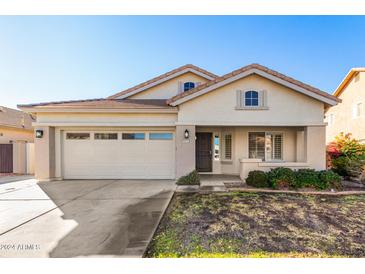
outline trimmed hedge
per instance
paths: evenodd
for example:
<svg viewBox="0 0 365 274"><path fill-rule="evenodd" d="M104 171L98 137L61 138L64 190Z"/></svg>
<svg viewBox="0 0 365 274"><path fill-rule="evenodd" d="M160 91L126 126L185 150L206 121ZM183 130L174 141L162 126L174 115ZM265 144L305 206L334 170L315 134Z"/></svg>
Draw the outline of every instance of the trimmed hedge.
<svg viewBox="0 0 365 274"><path fill-rule="evenodd" d="M253 170L255 171L250 171L246 180L246 183L251 186L257 187L261 188L260 187L264 188L266 187L270 187L267 174L263 171L257 170Z"/></svg>
<svg viewBox="0 0 365 274"><path fill-rule="evenodd" d="M295 176L294 171L289 168L279 167L280 168L271 169L268 173L268 177L270 185L272 188L277 189L283 188L294 187L295 183Z"/></svg>
<svg viewBox="0 0 365 274"><path fill-rule="evenodd" d="M262 188L270 187L274 189L278 189L289 188L298 189L307 187L312 188L319 190L331 189L342 190L341 177L337 174L330 170L315 171L314 169L300 169L294 171L288 168L281 167L272 169L268 172L258 171L260 170L250 171L246 179L246 183L251 186Z"/></svg>
<svg viewBox="0 0 365 274"><path fill-rule="evenodd" d="M331 170L324 170L319 172L319 178L322 183L325 187L326 188L332 188L338 190L342 190L343 188L341 182L341 177L336 173Z"/></svg>
<svg viewBox="0 0 365 274"><path fill-rule="evenodd" d="M195 170L193 170L193 171L186 175L179 178L176 183L178 185L200 185L200 177L197 171Z"/></svg>
<svg viewBox="0 0 365 274"><path fill-rule="evenodd" d="M319 174L313 169L300 169L295 172L296 183L295 181L294 188L297 188L295 189L306 187L314 187L317 189L324 189L321 182L319 178Z"/></svg>

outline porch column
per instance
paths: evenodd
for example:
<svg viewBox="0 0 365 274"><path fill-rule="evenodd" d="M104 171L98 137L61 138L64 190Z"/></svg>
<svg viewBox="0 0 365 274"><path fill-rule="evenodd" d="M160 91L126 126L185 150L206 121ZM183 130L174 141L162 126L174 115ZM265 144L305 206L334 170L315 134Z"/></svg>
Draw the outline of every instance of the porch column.
<svg viewBox="0 0 365 274"><path fill-rule="evenodd" d="M55 177L55 127L36 127L35 130L42 130L44 135L40 138L35 138L35 177L40 181L48 181Z"/></svg>
<svg viewBox="0 0 365 274"><path fill-rule="evenodd" d="M187 174L195 169L195 125L177 125L176 128L176 156L175 154L176 162L176 178L180 177ZM185 131L187 130L190 138L185 138Z"/></svg>
<svg viewBox="0 0 365 274"><path fill-rule="evenodd" d="M305 145L306 157L306 161L311 166L309 167L318 170L322 170L326 169L326 144L325 131L326 133L325 125L321 126L309 126L305 127Z"/></svg>

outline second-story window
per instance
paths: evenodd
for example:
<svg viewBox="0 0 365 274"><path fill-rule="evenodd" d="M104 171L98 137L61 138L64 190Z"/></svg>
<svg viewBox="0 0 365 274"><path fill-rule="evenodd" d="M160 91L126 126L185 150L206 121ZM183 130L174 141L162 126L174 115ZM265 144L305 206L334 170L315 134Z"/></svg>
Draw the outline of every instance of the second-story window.
<svg viewBox="0 0 365 274"><path fill-rule="evenodd" d="M259 106L259 93L256 91L246 91L244 94L244 106Z"/></svg>
<svg viewBox="0 0 365 274"><path fill-rule="evenodd" d="M193 82L185 82L183 86L183 91L185 92L191 89L195 88L195 83Z"/></svg>

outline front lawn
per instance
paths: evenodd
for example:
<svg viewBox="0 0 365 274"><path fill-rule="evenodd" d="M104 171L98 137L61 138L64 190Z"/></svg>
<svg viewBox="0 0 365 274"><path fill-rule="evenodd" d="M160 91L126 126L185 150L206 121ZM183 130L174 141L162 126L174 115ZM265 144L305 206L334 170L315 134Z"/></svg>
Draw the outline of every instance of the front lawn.
<svg viewBox="0 0 365 274"><path fill-rule="evenodd" d="M220 194L176 194L173 199L152 240L145 255L149 257L365 257L365 195L334 196L324 195L278 194L235 192Z"/></svg>

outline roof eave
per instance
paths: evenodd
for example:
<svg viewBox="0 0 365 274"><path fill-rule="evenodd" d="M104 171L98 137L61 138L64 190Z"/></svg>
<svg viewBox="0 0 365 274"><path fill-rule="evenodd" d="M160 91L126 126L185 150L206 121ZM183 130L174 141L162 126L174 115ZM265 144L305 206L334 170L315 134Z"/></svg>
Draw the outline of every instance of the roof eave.
<svg viewBox="0 0 365 274"><path fill-rule="evenodd" d="M34 107L19 107L23 111L29 113L177 113L178 111L176 107L164 108L86 108L54 107L44 107L40 108Z"/></svg>

